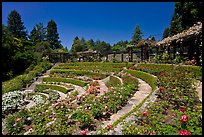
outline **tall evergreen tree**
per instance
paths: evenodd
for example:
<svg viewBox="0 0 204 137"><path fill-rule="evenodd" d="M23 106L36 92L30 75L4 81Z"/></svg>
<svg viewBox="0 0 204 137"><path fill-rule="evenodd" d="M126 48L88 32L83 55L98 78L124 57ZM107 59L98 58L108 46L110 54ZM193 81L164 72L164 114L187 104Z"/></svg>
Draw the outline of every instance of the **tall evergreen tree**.
<svg viewBox="0 0 204 137"><path fill-rule="evenodd" d="M33 43L35 43L45 41L46 31L47 30L43 27L43 23L38 23L40 24L36 24L36 25L31 32L29 37Z"/></svg>
<svg viewBox="0 0 204 137"><path fill-rule="evenodd" d="M48 23L47 28L47 41L51 44L51 48L54 49L58 48L62 48L61 43L60 45L61 42L59 40L59 35L57 31L57 25L54 20L51 19Z"/></svg>
<svg viewBox="0 0 204 137"><path fill-rule="evenodd" d="M72 53L74 53L82 51L83 48L80 40L77 35L74 40L73 44L70 51Z"/></svg>
<svg viewBox="0 0 204 137"><path fill-rule="evenodd" d="M88 49L94 49L95 45L94 41L92 40L94 39L91 39L87 41L86 44Z"/></svg>
<svg viewBox="0 0 204 137"><path fill-rule="evenodd" d="M81 40L82 51L84 51L88 50L85 38L83 36Z"/></svg>
<svg viewBox="0 0 204 137"><path fill-rule="evenodd" d="M168 37L170 35L170 31L168 26L167 28L164 29L163 35L163 39Z"/></svg>
<svg viewBox="0 0 204 137"><path fill-rule="evenodd" d="M139 25L136 25L135 32L134 30L134 35L133 35L131 43L135 45L139 43L138 42L142 39L143 34L140 29Z"/></svg>
<svg viewBox="0 0 204 137"><path fill-rule="evenodd" d="M27 39L27 30L26 32L25 27L21 19L21 15L15 10L14 10L12 11L11 11L8 17L7 24L8 30L12 33L14 37L19 38Z"/></svg>

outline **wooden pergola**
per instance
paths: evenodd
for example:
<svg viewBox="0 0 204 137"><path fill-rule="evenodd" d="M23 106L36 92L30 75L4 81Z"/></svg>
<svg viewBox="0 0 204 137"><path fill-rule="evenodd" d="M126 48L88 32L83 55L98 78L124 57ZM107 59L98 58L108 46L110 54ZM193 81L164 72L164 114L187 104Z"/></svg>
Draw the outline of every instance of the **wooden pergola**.
<svg viewBox="0 0 204 137"><path fill-rule="evenodd" d="M147 40L149 39L145 40L141 40L138 44L137 47L141 48L141 61L149 59L149 55L150 57L149 52L149 47L152 46L152 47L157 43L153 40Z"/></svg>
<svg viewBox="0 0 204 137"><path fill-rule="evenodd" d="M83 61L93 61L93 58L96 57L97 57L97 54L99 56L97 52L98 51L94 51L89 49L89 50L81 52L77 52L78 60L80 63L83 59Z"/></svg>
<svg viewBox="0 0 204 137"><path fill-rule="evenodd" d="M186 57L191 60L194 56L199 66L199 62L200 50L202 50L201 46L202 40L202 23L200 22L198 22L195 24L187 30L184 30L184 31L173 36L169 37L166 38L161 41L157 42L155 45L156 46L158 50L157 50L158 52L164 49L166 49L169 54L172 53L173 53L173 59L175 59L175 55L177 50L180 53L181 57L181 58Z"/></svg>

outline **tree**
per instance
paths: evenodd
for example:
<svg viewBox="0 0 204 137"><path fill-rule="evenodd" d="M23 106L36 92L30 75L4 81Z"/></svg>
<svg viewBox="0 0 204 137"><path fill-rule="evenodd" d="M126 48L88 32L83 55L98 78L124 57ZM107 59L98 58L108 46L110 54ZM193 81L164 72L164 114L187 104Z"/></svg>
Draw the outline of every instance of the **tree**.
<svg viewBox="0 0 204 137"><path fill-rule="evenodd" d="M163 39L168 37L170 35L170 31L168 26L167 28L164 29L163 35Z"/></svg>
<svg viewBox="0 0 204 137"><path fill-rule="evenodd" d="M95 47L95 43L94 43L93 39L91 39L87 41L86 44L88 49L93 49Z"/></svg>
<svg viewBox="0 0 204 137"><path fill-rule="evenodd" d="M178 14L174 13L171 21L170 28L170 36L172 36L182 31L183 29L181 25L181 18Z"/></svg>
<svg viewBox="0 0 204 137"><path fill-rule="evenodd" d="M57 31L57 25L54 20L51 19L48 23L47 28L47 41L51 44L51 48L54 49L58 48L62 48L61 43L60 45L61 42L59 40L59 35Z"/></svg>
<svg viewBox="0 0 204 137"><path fill-rule="evenodd" d="M36 24L36 25L31 32L29 37L32 42L36 44L38 42L40 42L45 41L46 31L47 30L43 27L43 23L38 23L40 24Z"/></svg>
<svg viewBox="0 0 204 137"><path fill-rule="evenodd" d="M73 44L70 51L72 53L74 53L82 51L83 48L80 40L77 35L74 40Z"/></svg>
<svg viewBox="0 0 204 137"><path fill-rule="evenodd" d="M19 38L27 39L27 31L25 31L25 28L23 22L22 22L20 14L15 10L11 11L11 12L8 17L7 24L8 30L12 33L14 37Z"/></svg>
<svg viewBox="0 0 204 137"><path fill-rule="evenodd" d="M171 36L176 34L182 31L187 29L192 26L193 26L193 24L199 21L202 21L202 2L176 2L175 4L174 11L171 22L170 29L170 34Z"/></svg>
<svg viewBox="0 0 204 137"><path fill-rule="evenodd" d="M131 43L135 45L139 43L138 42L142 39L143 34L140 29L139 25L136 25L135 32L134 30L134 35L133 35Z"/></svg>
<svg viewBox="0 0 204 137"><path fill-rule="evenodd" d="M202 21L202 4L204 3L200 2L176 2L175 5L175 14L176 14L180 17L181 21L181 25L183 29L187 29L192 26L192 25L198 21Z"/></svg>
<svg viewBox="0 0 204 137"><path fill-rule="evenodd" d="M86 41L83 36L80 43L81 44L82 50L83 51L89 50L88 49L86 43Z"/></svg>

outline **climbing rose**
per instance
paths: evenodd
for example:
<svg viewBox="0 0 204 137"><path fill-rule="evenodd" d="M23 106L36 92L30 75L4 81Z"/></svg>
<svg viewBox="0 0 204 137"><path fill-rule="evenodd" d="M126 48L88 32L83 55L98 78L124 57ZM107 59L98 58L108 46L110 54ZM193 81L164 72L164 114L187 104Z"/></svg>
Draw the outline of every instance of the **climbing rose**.
<svg viewBox="0 0 204 137"><path fill-rule="evenodd" d="M160 92L164 90L163 86L162 88L161 86L159 89Z"/></svg>
<svg viewBox="0 0 204 137"><path fill-rule="evenodd" d="M185 112L185 109L183 108L180 109L181 112Z"/></svg>
<svg viewBox="0 0 204 137"><path fill-rule="evenodd" d="M146 116L148 113L149 112L145 111L141 114L144 116Z"/></svg>
<svg viewBox="0 0 204 137"><path fill-rule="evenodd" d="M187 115L183 115L181 118L182 123L183 122L186 122L188 120L188 116Z"/></svg>
<svg viewBox="0 0 204 137"><path fill-rule="evenodd" d="M84 131L81 131L82 136L83 135L86 135L86 131L82 130Z"/></svg>
<svg viewBox="0 0 204 137"><path fill-rule="evenodd" d="M113 127L111 125L107 125L108 129L111 129Z"/></svg>
<svg viewBox="0 0 204 137"><path fill-rule="evenodd" d="M177 133L180 135L191 135L191 133L186 130L181 130Z"/></svg>

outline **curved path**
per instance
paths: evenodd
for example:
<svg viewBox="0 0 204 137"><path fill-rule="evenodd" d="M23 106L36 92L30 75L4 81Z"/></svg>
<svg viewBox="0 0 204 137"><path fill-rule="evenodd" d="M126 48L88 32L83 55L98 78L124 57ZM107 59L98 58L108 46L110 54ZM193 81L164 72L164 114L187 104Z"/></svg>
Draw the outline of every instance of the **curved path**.
<svg viewBox="0 0 204 137"><path fill-rule="evenodd" d="M202 103L202 82L199 81L197 86L196 90L198 93L199 99Z"/></svg>
<svg viewBox="0 0 204 137"><path fill-rule="evenodd" d="M114 114L111 116L109 121L104 121L104 125L102 125L102 129L103 129L108 126L106 125L111 125L115 122L121 117L128 113L129 112L135 107L138 105L151 93L152 89L150 85L144 81L138 78L137 79L139 83L138 87L139 85L138 91L135 91L137 92L133 95L134 96L130 98L125 106L115 114ZM120 123L119 123L116 128L112 130L111 130L107 133L105 134L109 134L112 135L114 131L115 129L116 131L116 135L117 135L121 134L117 132L117 130L123 131L121 129L122 127ZM119 125L119 129L118 127ZM92 134L91 132L90 134Z"/></svg>

